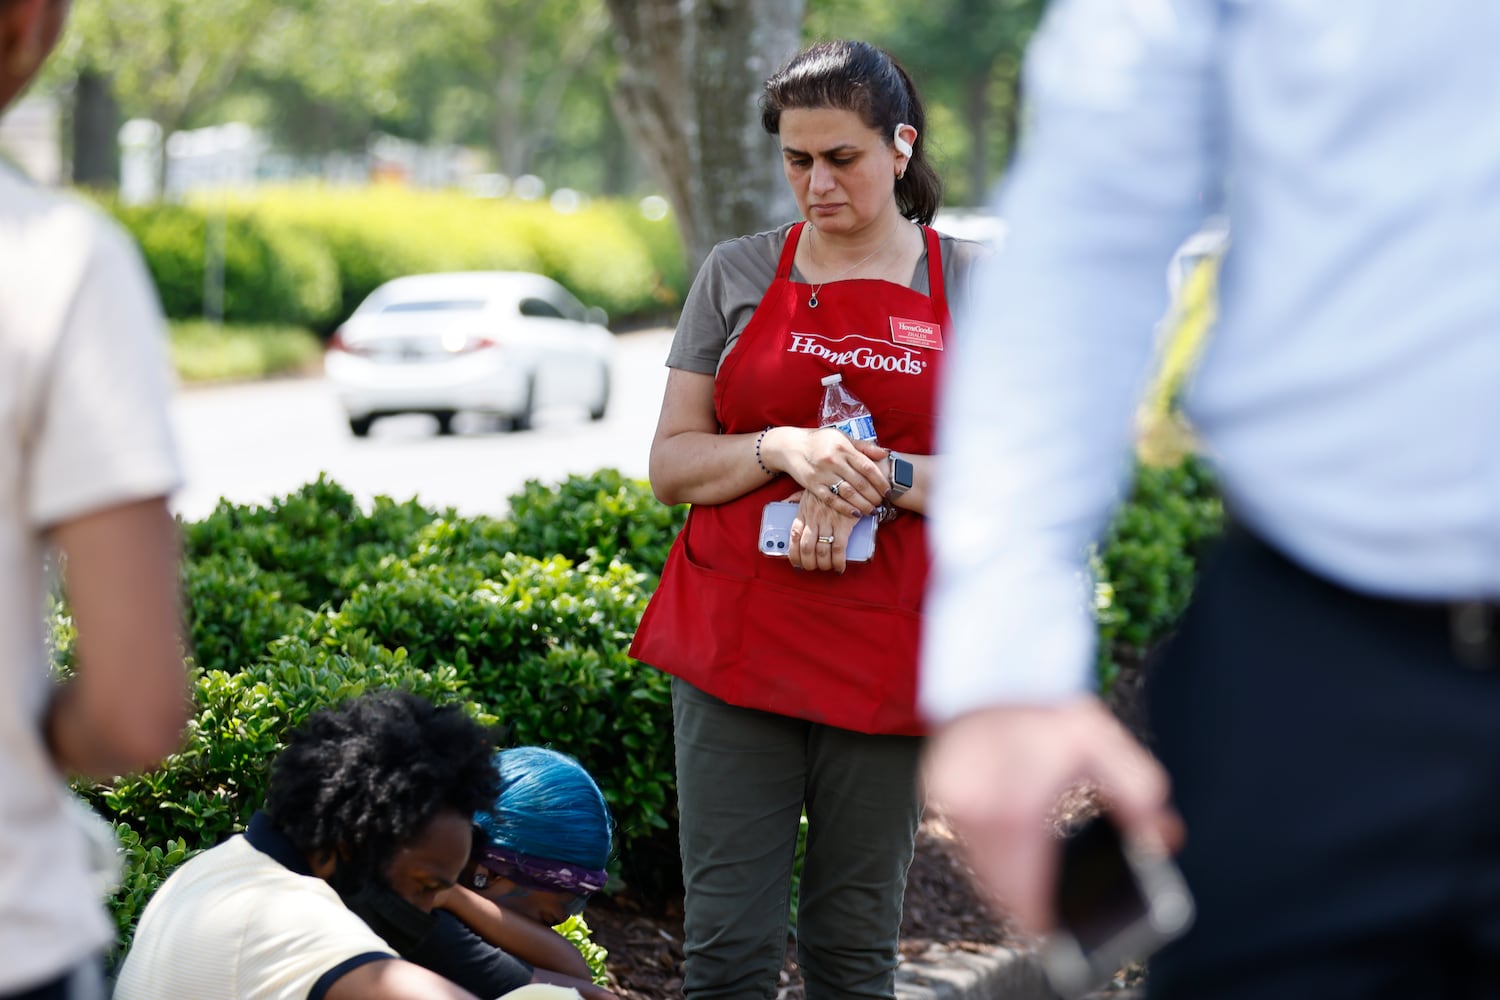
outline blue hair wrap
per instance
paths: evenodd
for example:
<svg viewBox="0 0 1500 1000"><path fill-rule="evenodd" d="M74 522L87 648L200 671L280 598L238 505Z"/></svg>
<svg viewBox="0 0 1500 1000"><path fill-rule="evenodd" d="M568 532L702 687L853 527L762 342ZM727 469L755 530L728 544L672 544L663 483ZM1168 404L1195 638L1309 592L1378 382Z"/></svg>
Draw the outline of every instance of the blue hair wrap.
<svg viewBox="0 0 1500 1000"><path fill-rule="evenodd" d="M501 778L501 792L491 809L477 811L473 819L490 843L476 846L476 855L486 847L497 848L506 855L555 862L592 870L606 869L612 842L612 821L604 796L587 771L569 756L542 747L520 747L497 752L494 762Z"/></svg>

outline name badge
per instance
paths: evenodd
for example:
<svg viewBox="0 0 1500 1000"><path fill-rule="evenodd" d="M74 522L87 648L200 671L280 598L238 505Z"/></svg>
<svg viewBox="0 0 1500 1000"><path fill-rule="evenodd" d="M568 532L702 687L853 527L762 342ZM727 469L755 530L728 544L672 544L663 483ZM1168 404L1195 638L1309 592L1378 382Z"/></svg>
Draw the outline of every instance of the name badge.
<svg viewBox="0 0 1500 1000"><path fill-rule="evenodd" d="M890 321L893 341L899 345L928 349L943 350L943 345L940 324L919 320L891 317Z"/></svg>

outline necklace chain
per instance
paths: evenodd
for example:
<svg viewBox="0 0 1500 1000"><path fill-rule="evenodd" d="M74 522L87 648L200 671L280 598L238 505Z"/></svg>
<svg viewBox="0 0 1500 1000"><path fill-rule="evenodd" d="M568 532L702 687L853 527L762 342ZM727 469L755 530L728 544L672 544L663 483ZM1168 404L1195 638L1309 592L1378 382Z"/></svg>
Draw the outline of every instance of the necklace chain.
<svg viewBox="0 0 1500 1000"><path fill-rule="evenodd" d="M819 303L818 298L818 293L826 284L840 280L848 274L870 260L878 254L889 248L894 239L894 235L884 241L867 255L841 271L833 277L825 280L814 285L811 292L807 303L810 308L817 308Z"/></svg>

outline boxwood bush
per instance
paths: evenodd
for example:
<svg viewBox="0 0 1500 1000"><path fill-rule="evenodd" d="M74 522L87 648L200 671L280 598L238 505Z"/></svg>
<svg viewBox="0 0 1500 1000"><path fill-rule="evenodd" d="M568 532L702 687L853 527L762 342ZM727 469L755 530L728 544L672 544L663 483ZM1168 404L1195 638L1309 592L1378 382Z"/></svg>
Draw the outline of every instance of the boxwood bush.
<svg viewBox="0 0 1500 1000"><path fill-rule="evenodd" d="M680 890L669 678L627 657L626 649L685 512L657 504L645 483L604 470L550 487L533 481L515 495L507 518L467 517L383 498L362 509L347 490L324 477L265 505L222 504L204 519L182 526L197 709L183 749L154 772L79 790L117 826L128 871L112 906L124 943L149 895L177 863L242 828L264 796L268 765L290 728L318 708L372 688L401 687L464 706L474 717L503 727L502 745L544 744L574 755L597 777L619 824L619 876L649 897ZM1105 600L1099 617L1106 681L1116 660L1140 656L1168 633L1190 590L1198 548L1217 531L1221 512L1206 470L1193 461L1175 468L1145 469L1098 560ZM50 629L60 670L70 668L74 635L65 604L53 602Z"/></svg>
<svg viewBox="0 0 1500 1000"><path fill-rule="evenodd" d="M477 198L454 191L421 191L391 186L336 188L307 185L261 188L228 202L161 203L133 206L107 201L106 206L138 240L169 318L188 319L203 317L205 263L212 219L224 218L224 321L241 324L294 324L329 334L379 285L394 278L415 273L456 270L523 270L540 272L559 281L587 305L604 308L616 326L662 317L679 305L689 284L681 244L672 219L647 220L631 202L599 200L565 214L542 202Z"/></svg>
<svg viewBox="0 0 1500 1000"><path fill-rule="evenodd" d="M121 886L111 901L121 954L150 895L176 864L242 830L264 799L271 760L284 744L285 735L314 711L370 690L397 687L415 691L441 703L459 701L479 722L492 724L497 720L482 706L466 697L468 690L453 667L424 670L413 665L401 650L393 652L353 637L340 652L291 636L272 641L257 663L234 671L196 668L194 678L197 712L187 731L184 747L161 768L105 786L84 786L77 789L114 823L124 849L125 874Z"/></svg>
<svg viewBox="0 0 1500 1000"><path fill-rule="evenodd" d="M178 377L186 382L259 379L267 376L312 372L320 366L324 345L308 328L296 326L225 325L199 320L175 320L170 323L170 352Z"/></svg>
<svg viewBox="0 0 1500 1000"><path fill-rule="evenodd" d="M237 208L223 215L223 321L239 324L286 324L307 327L324 326L336 316L340 302L339 275L334 259L323 242L301 230ZM135 206L111 203L109 209L139 243L168 317L179 319L201 318L204 314L205 274L211 223L218 224L218 212L189 205L163 203Z"/></svg>
<svg viewBox="0 0 1500 1000"><path fill-rule="evenodd" d="M604 308L616 325L664 313L680 303L687 285L681 245L672 220L646 221L632 203L600 200L564 214L543 203L504 199L481 199L453 191L420 191L391 186L352 189L292 186L262 189L238 203L241 211L294 228L322 242L337 263L342 299L336 315L322 329L331 330L381 283L406 274L454 270L526 270L540 272L560 282L586 305Z"/></svg>
<svg viewBox="0 0 1500 1000"><path fill-rule="evenodd" d="M1201 459L1191 457L1169 467L1141 466L1127 502L1121 507L1095 560L1099 597L1099 651L1098 670L1101 689L1107 692L1125 668L1141 666L1169 634L1188 604L1201 554L1223 528L1223 507L1211 472Z"/></svg>

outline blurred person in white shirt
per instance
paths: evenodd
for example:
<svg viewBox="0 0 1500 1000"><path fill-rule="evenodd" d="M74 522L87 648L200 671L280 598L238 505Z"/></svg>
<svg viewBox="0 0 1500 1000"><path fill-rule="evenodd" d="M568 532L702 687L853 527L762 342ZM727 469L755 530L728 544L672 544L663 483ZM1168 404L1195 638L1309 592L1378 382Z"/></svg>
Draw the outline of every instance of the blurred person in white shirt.
<svg viewBox="0 0 1500 1000"><path fill-rule="evenodd" d="M923 657L922 707L938 727L926 762L930 793L969 840L977 873L1029 930L1050 930L1058 848L1043 822L1063 789L1083 779L1100 785L1115 818L1134 839L1174 846L1199 904L1195 929L1152 962L1150 991L1157 997L1487 997L1500 981L1500 491L1500 136L1492 99L1500 90L1500 7L1491 4L1261 0L1058 0L1028 54L1029 135L999 197L1006 249L981 274L946 388L933 519L937 566ZM1162 275L1175 246L1220 211L1234 234L1221 274L1221 321L1187 393L1185 407L1218 470L1232 522L1180 629L1148 681L1150 755L1091 694L1094 634L1085 550L1103 531L1129 470L1135 407L1153 367L1152 327L1166 305Z"/></svg>
<svg viewBox="0 0 1500 1000"><path fill-rule="evenodd" d="M103 996L98 957L113 938L113 926L101 906L88 837L72 817L65 777L75 775L102 781L148 767L176 748L189 711L179 599L176 530L164 498L181 481L166 414L170 384L161 311L138 253L119 229L83 203L38 189L7 166L0 165L0 997L87 998ZM66 0L0 0L0 109L9 104L34 76L57 41L68 7ZM77 669L65 684L52 684L43 633L48 553L57 558L77 635Z"/></svg>

